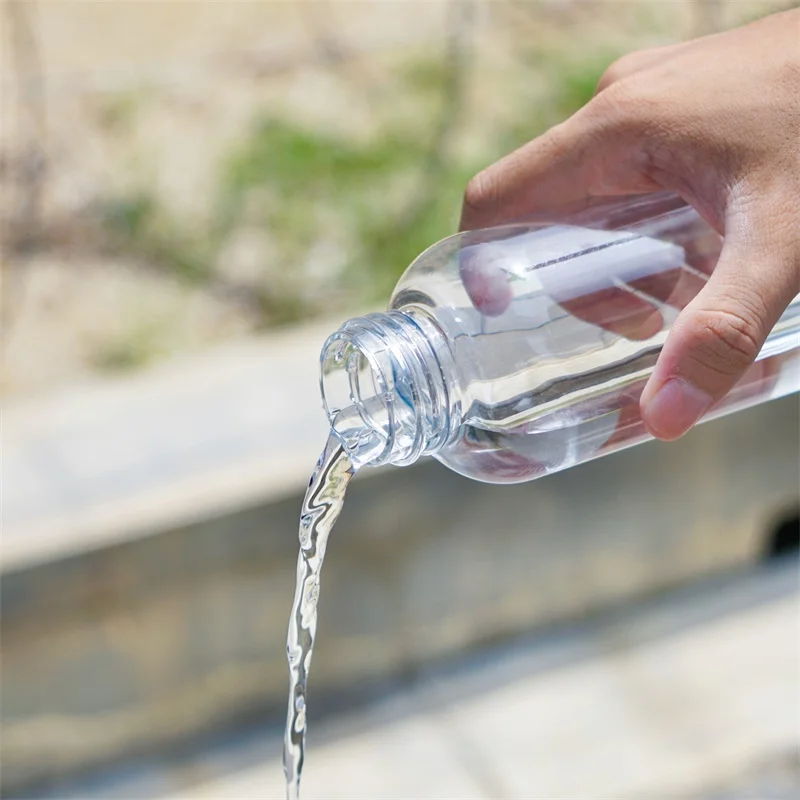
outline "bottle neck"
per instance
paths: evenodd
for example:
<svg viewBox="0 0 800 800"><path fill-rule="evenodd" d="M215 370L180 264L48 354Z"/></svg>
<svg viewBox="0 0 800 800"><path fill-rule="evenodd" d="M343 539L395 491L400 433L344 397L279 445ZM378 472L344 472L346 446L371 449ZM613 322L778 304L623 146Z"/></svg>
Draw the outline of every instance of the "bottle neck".
<svg viewBox="0 0 800 800"><path fill-rule="evenodd" d="M451 441L461 424L460 404L456 397L452 356L444 335L430 316L416 309L375 314L349 320L325 342L322 350L320 383L324 406L332 427L356 467L381 464L408 465L423 455L434 453Z"/></svg>

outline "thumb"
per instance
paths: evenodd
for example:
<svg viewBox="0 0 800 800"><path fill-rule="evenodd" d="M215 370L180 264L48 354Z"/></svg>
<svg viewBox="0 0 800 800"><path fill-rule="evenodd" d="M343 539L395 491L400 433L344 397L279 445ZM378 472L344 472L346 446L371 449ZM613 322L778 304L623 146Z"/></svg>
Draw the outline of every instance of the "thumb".
<svg viewBox="0 0 800 800"><path fill-rule="evenodd" d="M799 290L798 265L790 247L778 247L775 241L758 243L743 237L727 239L720 259L708 282L679 316L672 328L651 377L642 393L640 403L642 418L650 433L659 439L672 440L683 435L718 401L732 388L756 358L772 328Z"/></svg>

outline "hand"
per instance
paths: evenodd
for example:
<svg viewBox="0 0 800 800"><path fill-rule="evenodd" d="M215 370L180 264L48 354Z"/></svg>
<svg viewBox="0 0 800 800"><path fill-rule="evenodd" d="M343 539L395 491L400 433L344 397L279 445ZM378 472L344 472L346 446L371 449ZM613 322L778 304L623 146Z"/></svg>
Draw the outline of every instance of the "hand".
<svg viewBox="0 0 800 800"><path fill-rule="evenodd" d="M595 198L669 190L685 198L725 239L724 249L708 281L680 312L640 400L641 417L652 435L667 440L681 436L737 383L756 357L773 325L800 289L800 10L792 9L738 29L683 44L630 54L611 66L600 81L595 98L571 118L480 173L467 185L460 228L471 229L516 221L555 206L572 205Z"/></svg>

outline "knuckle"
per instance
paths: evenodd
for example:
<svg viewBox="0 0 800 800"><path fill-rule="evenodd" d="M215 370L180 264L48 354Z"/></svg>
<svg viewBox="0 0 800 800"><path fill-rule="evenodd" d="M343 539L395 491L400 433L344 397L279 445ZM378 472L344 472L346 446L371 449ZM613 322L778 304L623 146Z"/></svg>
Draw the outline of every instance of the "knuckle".
<svg viewBox="0 0 800 800"><path fill-rule="evenodd" d="M630 72L633 68L634 61L638 59L638 53L632 53L623 56L612 62L605 70L598 81L597 88L598 93L603 91L615 84Z"/></svg>
<svg viewBox="0 0 800 800"><path fill-rule="evenodd" d="M639 122L640 96L638 83L631 79L624 79L613 84L592 99L586 109L588 115L599 124L610 125L626 131L635 132Z"/></svg>
<svg viewBox="0 0 800 800"><path fill-rule="evenodd" d="M729 309L711 309L696 313L690 322L689 346L693 357L704 368L726 376L735 376L748 367L755 359L761 348L760 324L754 313L742 306Z"/></svg>
<svg viewBox="0 0 800 800"><path fill-rule="evenodd" d="M598 95L605 91L617 82L621 76L621 73L617 65L617 62L615 62L607 68L600 77L595 90L595 94Z"/></svg>
<svg viewBox="0 0 800 800"><path fill-rule="evenodd" d="M624 79L632 75L648 64L652 59L654 50L643 49L628 53L616 59L606 69L599 80L596 92L601 92Z"/></svg>
<svg viewBox="0 0 800 800"><path fill-rule="evenodd" d="M675 122L671 118L668 102L656 93L644 78L637 74L622 79L594 98L586 108L589 121L593 126L611 133L620 142L625 142L632 151L640 152L643 172L650 172L650 162L657 162L656 157L648 154L672 151L675 140Z"/></svg>
<svg viewBox="0 0 800 800"><path fill-rule="evenodd" d="M463 204L466 209L480 212L488 209L492 207L496 204L498 195L497 183L492 174L489 170L483 170L472 178L468 183L465 189L463 200Z"/></svg>
<svg viewBox="0 0 800 800"><path fill-rule="evenodd" d="M555 160L568 156L574 150L575 144L574 135L570 135L569 130L569 120L554 126L538 140L541 147L541 152L544 157Z"/></svg>

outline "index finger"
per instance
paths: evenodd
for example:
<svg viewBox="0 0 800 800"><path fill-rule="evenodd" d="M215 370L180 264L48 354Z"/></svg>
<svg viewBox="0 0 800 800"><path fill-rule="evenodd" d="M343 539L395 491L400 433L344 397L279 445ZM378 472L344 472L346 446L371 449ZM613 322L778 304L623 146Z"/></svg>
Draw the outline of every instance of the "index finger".
<svg viewBox="0 0 800 800"><path fill-rule="evenodd" d="M567 120L503 158L474 177L467 186L463 200L460 230L468 230L518 221L544 209L572 204L587 198L653 192L662 188L638 169L637 145L626 132L622 113L604 97L604 92Z"/></svg>

